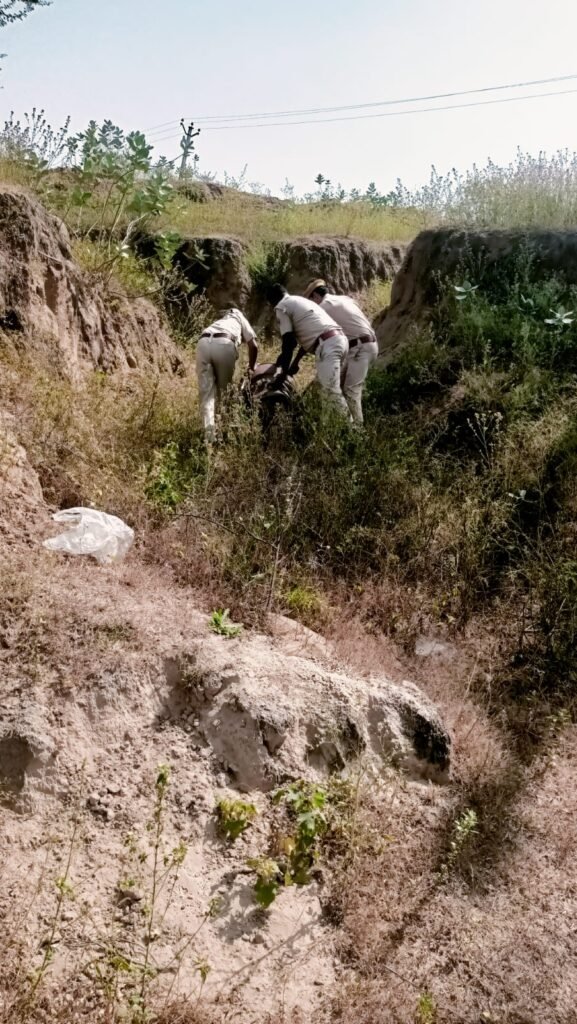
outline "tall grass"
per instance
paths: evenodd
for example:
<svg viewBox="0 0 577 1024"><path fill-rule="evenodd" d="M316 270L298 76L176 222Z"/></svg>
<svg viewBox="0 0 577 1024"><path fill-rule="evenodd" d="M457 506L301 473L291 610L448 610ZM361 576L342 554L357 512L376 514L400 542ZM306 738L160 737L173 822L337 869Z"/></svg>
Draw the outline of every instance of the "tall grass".
<svg viewBox="0 0 577 1024"><path fill-rule="evenodd" d="M454 168L445 175L439 174L433 166L428 184L416 190L409 190L399 182L396 192L396 203L403 207L412 207L427 216L450 226L473 228L522 228L526 227L571 228L577 226L577 153L562 149L552 154L540 152L536 157L519 150L514 161L506 165L498 165L490 159L484 167L475 166L463 173Z"/></svg>

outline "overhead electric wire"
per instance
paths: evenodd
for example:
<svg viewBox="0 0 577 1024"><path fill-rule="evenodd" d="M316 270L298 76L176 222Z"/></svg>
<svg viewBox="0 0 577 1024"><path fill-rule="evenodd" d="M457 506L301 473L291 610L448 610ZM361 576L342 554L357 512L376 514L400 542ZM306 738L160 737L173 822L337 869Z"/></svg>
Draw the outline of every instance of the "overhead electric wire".
<svg viewBox="0 0 577 1024"><path fill-rule="evenodd" d="M502 97L498 99L475 101L467 103L418 108L409 110L391 111L369 114L296 121L267 122L247 124L237 124L213 125L205 127L202 131L217 131L307 125L401 116L458 109L464 109L483 106L524 101L535 99L552 97L577 93L577 88L533 94L529 96ZM180 138L171 132L154 139L155 143Z"/></svg>
<svg viewBox="0 0 577 1024"><path fill-rule="evenodd" d="M472 89L393 100L375 101L370 102L329 107L306 108L281 111L224 115L198 115L183 119L194 121L195 123L213 121L243 121L261 118L281 117L366 109L375 107L404 105L498 91L503 91L539 85L552 84L573 80L577 78L577 73L568 75L493 86L488 86ZM180 120L175 120L162 123L147 129L149 135L167 128L180 124Z"/></svg>

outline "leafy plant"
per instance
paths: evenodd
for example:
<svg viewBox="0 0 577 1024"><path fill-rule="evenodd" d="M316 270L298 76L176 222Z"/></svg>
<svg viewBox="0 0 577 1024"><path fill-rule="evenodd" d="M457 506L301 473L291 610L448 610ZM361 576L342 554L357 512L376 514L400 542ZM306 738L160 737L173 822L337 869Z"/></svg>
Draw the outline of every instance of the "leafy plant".
<svg viewBox="0 0 577 1024"><path fill-rule="evenodd" d="M321 595L310 586L297 585L289 589L284 596L284 601L288 610L305 621L314 621L324 607L324 603Z"/></svg>
<svg viewBox="0 0 577 1024"><path fill-rule="evenodd" d="M106 243L112 264L121 256L135 232L148 218L159 216L172 200L174 192L166 169L152 169L151 155L153 148L142 132L134 131L127 134L110 120L105 120L101 125L91 120L86 130L69 139L68 148L71 159L79 170L79 184L68 196L69 209L76 207L80 213L84 210L92 210L93 220L84 225L82 230ZM123 235L120 241L115 238L116 229L123 224Z"/></svg>
<svg viewBox="0 0 577 1024"><path fill-rule="evenodd" d="M217 609L213 611L209 620L209 626L212 631L229 639L239 636L242 631L242 624L237 624L231 621L229 615L229 609Z"/></svg>
<svg viewBox="0 0 577 1024"><path fill-rule="evenodd" d="M180 466L181 461L178 443L171 440L162 448L154 451L146 485L146 494L149 500L170 511L174 510L183 499L183 481Z"/></svg>
<svg viewBox="0 0 577 1024"><path fill-rule="evenodd" d="M319 842L327 829L327 791L325 787L317 784L300 781L276 792L274 799L274 803L282 803L288 808L290 816L295 819L295 832L282 841L282 850L286 857L284 880L285 885L295 884L302 885L309 883L311 870L319 856Z"/></svg>
<svg viewBox="0 0 577 1024"><path fill-rule="evenodd" d="M458 302L463 302L477 291L479 285L473 285L468 281L464 281L462 285L455 285L454 288L455 296Z"/></svg>
<svg viewBox="0 0 577 1024"><path fill-rule="evenodd" d="M563 308L559 308L561 309L549 311L553 314L551 318L546 318L544 322L548 325L552 326L558 329L571 325L575 319L573 310L566 310Z"/></svg>
<svg viewBox="0 0 577 1024"><path fill-rule="evenodd" d="M269 906L277 896L281 886L306 885L310 883L314 867L320 858L323 841L331 831L335 832L352 798L352 792L349 784L332 778L327 785L300 780L276 791L273 796L273 805L282 807L287 815L289 828L278 825L274 859L267 856L249 860L248 864L256 873L255 898L262 906Z"/></svg>
<svg viewBox="0 0 577 1024"><path fill-rule="evenodd" d="M254 287L261 295L265 294L268 287L277 282L284 283L288 269L289 254L287 245L279 241L278 243L264 244L252 251L249 257L248 268Z"/></svg>
<svg viewBox="0 0 577 1024"><path fill-rule="evenodd" d="M220 798L217 804L217 812L220 831L234 843L248 828L258 813L254 804L239 799L233 800L226 798Z"/></svg>
<svg viewBox="0 0 577 1024"><path fill-rule="evenodd" d="M278 863L269 857L260 857L256 858L252 858L247 861L248 866L255 872L257 877L254 887L254 893L256 901L263 908L268 908L277 897L280 886L281 870Z"/></svg>

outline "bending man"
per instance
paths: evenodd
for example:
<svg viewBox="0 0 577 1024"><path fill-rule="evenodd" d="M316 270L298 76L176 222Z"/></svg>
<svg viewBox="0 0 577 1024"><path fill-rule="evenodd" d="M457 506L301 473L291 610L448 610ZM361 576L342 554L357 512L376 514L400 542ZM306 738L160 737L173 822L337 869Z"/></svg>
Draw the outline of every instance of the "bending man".
<svg viewBox="0 0 577 1024"><path fill-rule="evenodd" d="M271 286L268 298L275 311L282 340L282 350L276 364L287 374L295 373L302 354L315 354L316 376L321 389L340 412L350 419L348 407L341 386L341 377L348 348L348 342L340 326L323 309L308 299L298 296L291 296L281 284ZM291 362L297 343L302 350L297 360Z"/></svg>
<svg viewBox="0 0 577 1024"><path fill-rule="evenodd" d="M219 319L205 329L198 342L196 352L196 364L202 421L207 440L213 442L215 435L215 420L216 402L232 382L240 344L246 342L249 353L249 371L253 370L257 359L258 349L255 332L242 312L235 307L221 311Z"/></svg>
<svg viewBox="0 0 577 1024"><path fill-rule="evenodd" d="M369 370L376 360L378 353L378 346L374 332L368 319L354 300L347 296L330 294L324 280L314 280L308 286L304 294L328 313L344 332L349 342L349 351L345 363L342 385L345 398L354 421L363 424L362 397L365 381Z"/></svg>

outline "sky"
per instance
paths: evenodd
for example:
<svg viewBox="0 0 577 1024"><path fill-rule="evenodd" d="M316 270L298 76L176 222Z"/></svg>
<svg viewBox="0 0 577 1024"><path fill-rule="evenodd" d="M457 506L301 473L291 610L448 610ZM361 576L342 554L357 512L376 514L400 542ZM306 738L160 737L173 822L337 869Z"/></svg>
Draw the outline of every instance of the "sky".
<svg viewBox="0 0 577 1024"><path fill-rule="evenodd" d="M0 78L0 120L41 107L56 127L70 114L74 130L82 130L90 119L110 119L126 130L141 129L155 142L155 153L172 159L180 152L178 120L370 103L577 74L577 5L567 0L364 0L339 0L316 5L307 0L242 0L53 0L52 5L1 31L0 50L7 53ZM211 130L211 122L204 122L197 144L201 170L238 177L246 164L248 181L261 182L277 194L287 179L301 193L314 190L314 178L320 173L348 189L374 182L385 193L400 178L411 187L426 182L432 164L442 173L453 167L464 170L489 158L505 164L514 158L517 147L533 153L575 146L577 91L568 95L460 109L325 123ZM518 90L517 95L577 88L577 78L572 82ZM437 102L456 103L508 95L496 93Z"/></svg>

